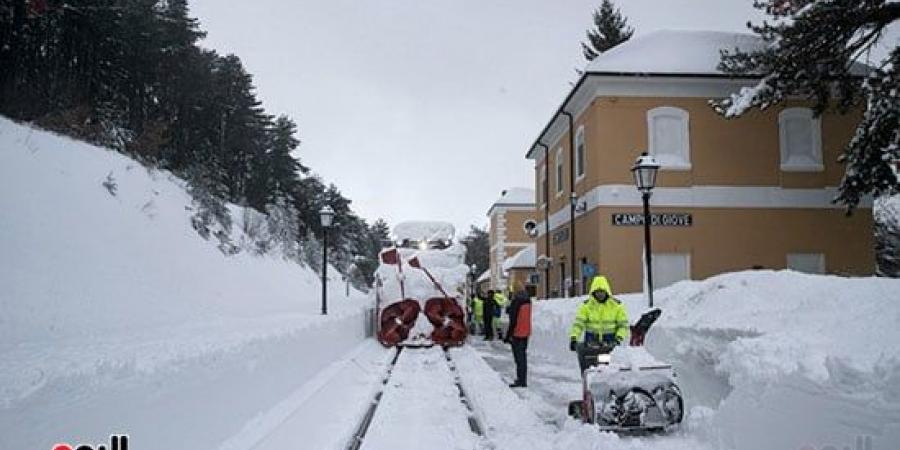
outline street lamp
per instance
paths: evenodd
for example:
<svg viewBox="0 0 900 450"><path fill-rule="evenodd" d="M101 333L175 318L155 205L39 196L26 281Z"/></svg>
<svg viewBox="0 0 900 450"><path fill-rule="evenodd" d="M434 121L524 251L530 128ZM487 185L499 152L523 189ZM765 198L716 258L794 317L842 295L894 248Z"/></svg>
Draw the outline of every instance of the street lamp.
<svg viewBox="0 0 900 450"><path fill-rule="evenodd" d="M650 229L651 225L651 218L649 210L649 200L656 183L656 179L660 164L651 156L644 152L637 159L631 169L636 188L642 193L644 222L644 237L645 255L647 278L647 292L649 307L653 308L653 287L652 274L651 239Z"/></svg>
<svg viewBox="0 0 900 450"><path fill-rule="evenodd" d="M327 257L328 235L328 230L332 225L335 214L335 211L329 206L327 205L320 210L320 222L323 229L323 252L322 275L322 301L321 310L323 315L327 315Z"/></svg>
<svg viewBox="0 0 900 450"><path fill-rule="evenodd" d="M469 295L467 302L469 302L475 297L477 289L476 288L477 265L473 263L469 267Z"/></svg>

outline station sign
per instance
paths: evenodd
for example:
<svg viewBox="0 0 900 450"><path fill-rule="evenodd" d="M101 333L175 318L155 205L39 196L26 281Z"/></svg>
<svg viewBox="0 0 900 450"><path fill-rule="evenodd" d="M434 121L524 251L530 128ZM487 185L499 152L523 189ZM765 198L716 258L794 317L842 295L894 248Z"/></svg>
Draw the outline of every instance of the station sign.
<svg viewBox="0 0 900 450"><path fill-rule="evenodd" d="M688 213L651 213L651 226L688 227L693 225L692 214ZM641 213L613 213L611 216L612 226L644 226L644 215Z"/></svg>

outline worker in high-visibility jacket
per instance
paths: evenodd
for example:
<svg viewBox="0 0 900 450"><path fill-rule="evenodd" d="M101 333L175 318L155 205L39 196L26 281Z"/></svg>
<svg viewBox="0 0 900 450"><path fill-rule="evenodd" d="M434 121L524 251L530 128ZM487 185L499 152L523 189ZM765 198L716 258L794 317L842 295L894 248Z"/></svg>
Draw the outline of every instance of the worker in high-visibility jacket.
<svg viewBox="0 0 900 450"><path fill-rule="evenodd" d="M503 340L504 338L502 325L500 321L502 314L509 302L508 297L500 290L496 290L493 295L494 301L496 304L496 308L494 311L494 317L492 321L492 325L495 332L496 332L499 339Z"/></svg>
<svg viewBox="0 0 900 450"><path fill-rule="evenodd" d="M570 330L570 350L577 351L580 369L583 373L593 362L588 358L595 358L599 354L611 352L613 348L623 342L629 331L629 323L627 313L621 302L613 297L609 281L603 276L596 276L592 281L587 299L578 307L575 318Z"/></svg>
<svg viewBox="0 0 900 450"><path fill-rule="evenodd" d="M473 325L476 330L480 330L482 327L484 321L483 316L483 301L478 294L477 294L472 297L471 306L473 318L472 321ZM477 334L482 334L480 333L474 333Z"/></svg>

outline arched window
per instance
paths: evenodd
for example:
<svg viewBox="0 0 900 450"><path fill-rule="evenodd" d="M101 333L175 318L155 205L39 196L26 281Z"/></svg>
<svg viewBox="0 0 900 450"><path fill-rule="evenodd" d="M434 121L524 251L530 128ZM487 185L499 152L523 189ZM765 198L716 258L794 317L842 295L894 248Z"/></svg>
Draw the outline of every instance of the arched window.
<svg viewBox="0 0 900 450"><path fill-rule="evenodd" d="M585 174L586 148L584 132L584 127L580 126L576 132L575 141L575 166L576 180L583 178Z"/></svg>
<svg viewBox="0 0 900 450"><path fill-rule="evenodd" d="M819 171L823 170L821 143L821 125L819 120L813 117L813 111L808 108L796 107L798 108L787 108L778 115L781 162L781 170L788 171Z"/></svg>
<svg viewBox="0 0 900 450"><path fill-rule="evenodd" d="M561 147L557 149L555 157L555 170L556 192L556 197L560 196L563 191L563 178L564 174L563 167L563 156L562 149Z"/></svg>
<svg viewBox="0 0 900 450"><path fill-rule="evenodd" d="M689 113L683 109L672 107L658 107L647 112L648 136L649 153L654 156L664 169L674 169L687 170L691 168L689 137Z"/></svg>

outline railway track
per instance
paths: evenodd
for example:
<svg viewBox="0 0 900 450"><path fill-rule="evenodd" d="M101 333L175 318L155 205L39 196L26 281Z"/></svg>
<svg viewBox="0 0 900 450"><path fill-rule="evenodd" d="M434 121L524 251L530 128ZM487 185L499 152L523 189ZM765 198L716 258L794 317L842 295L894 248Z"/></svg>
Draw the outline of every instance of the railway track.
<svg viewBox="0 0 900 450"><path fill-rule="evenodd" d="M446 444L446 439L470 439L474 442L485 438L485 428L478 418L471 400L464 387L451 355L446 349L430 348L405 348L399 347L386 370L380 386L363 416L346 448L350 450L389 448L395 449L402 448L429 448L425 441L429 439Z"/></svg>

